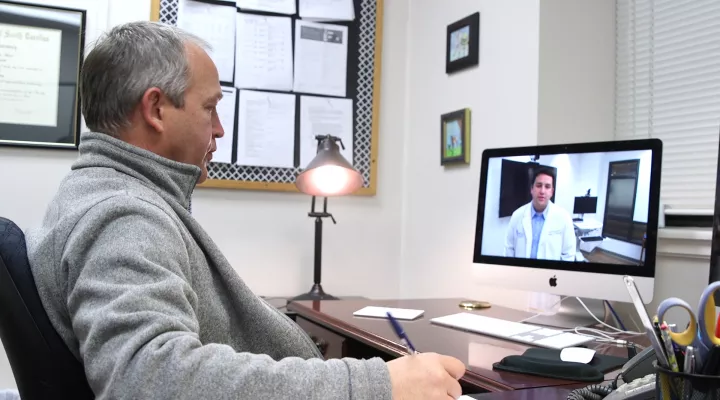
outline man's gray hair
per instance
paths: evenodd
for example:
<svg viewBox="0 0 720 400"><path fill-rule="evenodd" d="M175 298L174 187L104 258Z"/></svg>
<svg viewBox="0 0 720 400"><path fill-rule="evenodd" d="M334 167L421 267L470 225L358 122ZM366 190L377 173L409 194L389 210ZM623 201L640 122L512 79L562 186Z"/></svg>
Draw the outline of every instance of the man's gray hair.
<svg viewBox="0 0 720 400"><path fill-rule="evenodd" d="M189 81L190 70L185 46L189 43L195 44L204 49L211 49L207 42L174 26L148 21L141 21L119 25L100 37L84 61L80 79L80 93L83 113L87 126L93 131L116 136L130 124L129 116L147 90L156 86L169 98L173 105L179 108L184 106L184 97Z"/></svg>

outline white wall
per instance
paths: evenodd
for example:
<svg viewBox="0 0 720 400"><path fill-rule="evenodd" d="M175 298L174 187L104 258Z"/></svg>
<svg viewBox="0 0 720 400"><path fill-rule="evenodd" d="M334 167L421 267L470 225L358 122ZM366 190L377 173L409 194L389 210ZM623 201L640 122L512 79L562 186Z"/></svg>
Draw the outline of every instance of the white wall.
<svg viewBox="0 0 720 400"><path fill-rule="evenodd" d="M410 5L410 22L408 48L407 90L408 112L405 116L408 126L405 148L402 236L401 293L402 297L428 297L461 296L477 293L477 288L469 277L471 263L481 155L484 148L535 144L537 127L538 43L538 0L528 0L510 3L487 0L455 0L448 2L433 0L411 0ZM447 25L480 10L480 65L476 68L459 72L451 76L445 75L445 34ZM471 161L469 166L446 168L440 166L438 147L439 137L439 118L441 114L466 107L472 108Z"/></svg>
<svg viewBox="0 0 720 400"><path fill-rule="evenodd" d="M615 0L540 0L539 15L539 87L537 144L547 144L612 140L614 132L615 44Z"/></svg>
<svg viewBox="0 0 720 400"><path fill-rule="evenodd" d="M411 7L409 54L408 115L409 134L405 144L405 184L403 208L401 294L405 297L437 297L456 296L490 300L496 303L523 308L528 304L528 293L494 287L468 279L472 272L472 257L481 153L486 148L601 140L611 140L613 133L614 65L614 2L600 2L592 0L525 0L520 2L412 0ZM480 10L480 62L478 67L448 77L443 69L444 33L447 24ZM442 168L437 159L438 118L442 113L469 106L473 112L470 166L463 168ZM564 191L555 200L567 204L575 194ZM593 171L599 171L599 158L586 161ZM571 158L566 161L573 167L579 163Z"/></svg>

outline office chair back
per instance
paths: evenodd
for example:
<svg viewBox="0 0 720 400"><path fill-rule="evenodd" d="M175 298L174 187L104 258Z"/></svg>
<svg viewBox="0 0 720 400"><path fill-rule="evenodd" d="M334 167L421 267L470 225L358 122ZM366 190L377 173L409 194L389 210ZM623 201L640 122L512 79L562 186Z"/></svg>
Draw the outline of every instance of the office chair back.
<svg viewBox="0 0 720 400"><path fill-rule="evenodd" d="M0 218L0 336L12 369L20 395L23 400L67 398L81 400L95 398L87 382L82 364L74 357L52 325L42 305L29 265L24 234L16 224L6 218Z"/></svg>

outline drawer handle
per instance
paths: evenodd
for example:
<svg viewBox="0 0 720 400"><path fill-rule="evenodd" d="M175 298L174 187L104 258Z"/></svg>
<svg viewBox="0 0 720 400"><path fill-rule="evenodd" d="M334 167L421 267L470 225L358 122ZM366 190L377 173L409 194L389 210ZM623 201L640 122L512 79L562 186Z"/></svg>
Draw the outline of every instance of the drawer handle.
<svg viewBox="0 0 720 400"><path fill-rule="evenodd" d="M328 346L328 342L325 340L321 338L319 338L315 336L311 336L312 339L316 346L323 356L325 356L327 351Z"/></svg>

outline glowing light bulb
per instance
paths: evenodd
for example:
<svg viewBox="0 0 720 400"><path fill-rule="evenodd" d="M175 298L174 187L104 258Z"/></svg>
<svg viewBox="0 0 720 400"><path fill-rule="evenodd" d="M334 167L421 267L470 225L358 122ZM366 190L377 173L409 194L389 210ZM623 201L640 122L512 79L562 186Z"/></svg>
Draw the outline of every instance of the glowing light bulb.
<svg viewBox="0 0 720 400"><path fill-rule="evenodd" d="M341 192L347 184L349 180L349 176L348 172L345 168L337 166L330 165L326 166L320 167L313 171L311 178L313 183L313 186L323 193L330 195Z"/></svg>

